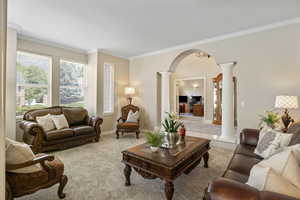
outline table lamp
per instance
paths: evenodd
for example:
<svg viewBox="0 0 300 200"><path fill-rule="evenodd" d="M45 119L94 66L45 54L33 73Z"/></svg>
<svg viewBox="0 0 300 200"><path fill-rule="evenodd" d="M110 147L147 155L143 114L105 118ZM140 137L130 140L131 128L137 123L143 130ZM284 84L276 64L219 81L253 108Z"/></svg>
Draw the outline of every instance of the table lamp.
<svg viewBox="0 0 300 200"><path fill-rule="evenodd" d="M288 127L294 120L290 117L288 109L297 109L298 107L298 97L296 96L276 96L275 107L278 108L282 108L284 109L284 113L281 118L283 123L285 127L284 130L287 131Z"/></svg>
<svg viewBox="0 0 300 200"><path fill-rule="evenodd" d="M128 97L128 101L130 105L132 102L132 95L136 94L135 93L135 88L133 87L128 87L130 86L126 87L125 88L125 95L129 96Z"/></svg>

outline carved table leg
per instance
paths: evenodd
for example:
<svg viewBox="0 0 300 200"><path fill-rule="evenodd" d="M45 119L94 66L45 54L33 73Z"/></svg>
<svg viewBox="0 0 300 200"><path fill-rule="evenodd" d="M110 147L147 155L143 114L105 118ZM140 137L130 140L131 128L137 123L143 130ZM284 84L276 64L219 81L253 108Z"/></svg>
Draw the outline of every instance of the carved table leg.
<svg viewBox="0 0 300 200"><path fill-rule="evenodd" d="M168 200L172 200L173 195L174 191L174 186L172 182L166 181L165 184L165 191L166 199Z"/></svg>
<svg viewBox="0 0 300 200"><path fill-rule="evenodd" d="M63 175L62 174L60 181L58 190L58 194L59 198L63 199L66 196L64 192L63 194L63 190L68 181L68 180L67 176Z"/></svg>
<svg viewBox="0 0 300 200"><path fill-rule="evenodd" d="M204 163L204 167L207 168L208 168L208 167L209 153L207 152L203 155Z"/></svg>
<svg viewBox="0 0 300 200"><path fill-rule="evenodd" d="M130 177L131 173L132 170L130 166L126 164L125 168L124 169L124 175L126 179L125 184L125 186L130 186L131 185L130 181Z"/></svg>

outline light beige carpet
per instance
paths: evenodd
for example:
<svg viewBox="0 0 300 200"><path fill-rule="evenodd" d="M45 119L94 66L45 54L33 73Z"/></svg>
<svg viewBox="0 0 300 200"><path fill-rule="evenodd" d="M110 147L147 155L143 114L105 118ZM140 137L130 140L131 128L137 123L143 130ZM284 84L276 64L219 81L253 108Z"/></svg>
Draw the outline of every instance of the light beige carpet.
<svg viewBox="0 0 300 200"><path fill-rule="evenodd" d="M65 189L66 196L65 200L161 200L165 199L164 192L164 184L160 179L150 180L144 179L133 170L131 176L131 181L132 185L129 187L124 187L124 177L123 172L124 166L121 162L122 156L121 152L127 148L144 142L143 135L139 140L135 139L135 134L129 134L119 138L119 140L115 139L115 135L106 135L102 136L99 143L93 143L53 153L65 163L65 173L68 177L69 181ZM220 176L227 165L231 156L232 152L228 150L217 147L213 147L210 151L209 168L203 168L203 161L188 175L183 175L176 179L174 183L175 189L174 200L198 200L202 199L204 189L213 178ZM54 200L58 199L57 192L58 185L51 188L42 190L34 194L17 199L24 200Z"/></svg>

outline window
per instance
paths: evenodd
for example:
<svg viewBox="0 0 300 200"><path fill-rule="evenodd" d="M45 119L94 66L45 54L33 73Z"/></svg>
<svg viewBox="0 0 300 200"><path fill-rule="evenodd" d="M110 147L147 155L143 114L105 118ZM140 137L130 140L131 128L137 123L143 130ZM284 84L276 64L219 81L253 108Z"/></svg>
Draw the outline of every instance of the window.
<svg viewBox="0 0 300 200"><path fill-rule="evenodd" d="M112 64L105 63L104 66L103 74L104 76L104 83L103 102L104 100L103 106L103 110L104 114L114 113L114 67Z"/></svg>
<svg viewBox="0 0 300 200"><path fill-rule="evenodd" d="M16 80L16 115L18 116L31 109L47 107L49 104L49 96L50 91L49 86L49 74L52 63L50 62L52 61L50 57L43 56L30 53L22 52L17 52Z"/></svg>
<svg viewBox="0 0 300 200"><path fill-rule="evenodd" d="M84 64L66 61L61 59L60 64L60 104L66 106L84 107L84 93L86 89L86 85L85 74L86 65Z"/></svg>

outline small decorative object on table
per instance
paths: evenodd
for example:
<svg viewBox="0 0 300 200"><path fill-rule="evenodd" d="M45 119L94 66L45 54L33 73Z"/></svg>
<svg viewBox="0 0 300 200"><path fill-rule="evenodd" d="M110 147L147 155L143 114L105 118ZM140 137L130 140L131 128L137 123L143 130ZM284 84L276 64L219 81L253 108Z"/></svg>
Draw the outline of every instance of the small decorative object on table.
<svg viewBox="0 0 300 200"><path fill-rule="evenodd" d="M163 136L159 131L153 131L155 132L150 132L146 134L146 138L152 152L157 152L159 148L162 144Z"/></svg>
<svg viewBox="0 0 300 200"><path fill-rule="evenodd" d="M276 123L277 125L280 120L280 116L279 118L278 113L271 111L266 111L266 115L265 116L261 115L260 127L261 126L266 125L271 128L274 129L276 128Z"/></svg>
<svg viewBox="0 0 300 200"><path fill-rule="evenodd" d="M178 129L181 125L182 124L178 119L177 115L174 113L167 113L167 117L164 120L162 124L165 134L164 138L164 142L162 145L162 147L171 149L176 147L176 145L179 139Z"/></svg>
<svg viewBox="0 0 300 200"><path fill-rule="evenodd" d="M181 124L181 128L179 130L179 134L180 138L178 144L185 143L185 139L186 131L184 124Z"/></svg>
<svg viewBox="0 0 300 200"><path fill-rule="evenodd" d="M281 118L284 125L284 127L283 131L285 132L287 131L290 124L294 122L294 121L289 114L288 108L289 109L296 109L299 107L298 102L298 97L296 96L276 96L275 107L278 108L284 109L284 113Z"/></svg>

